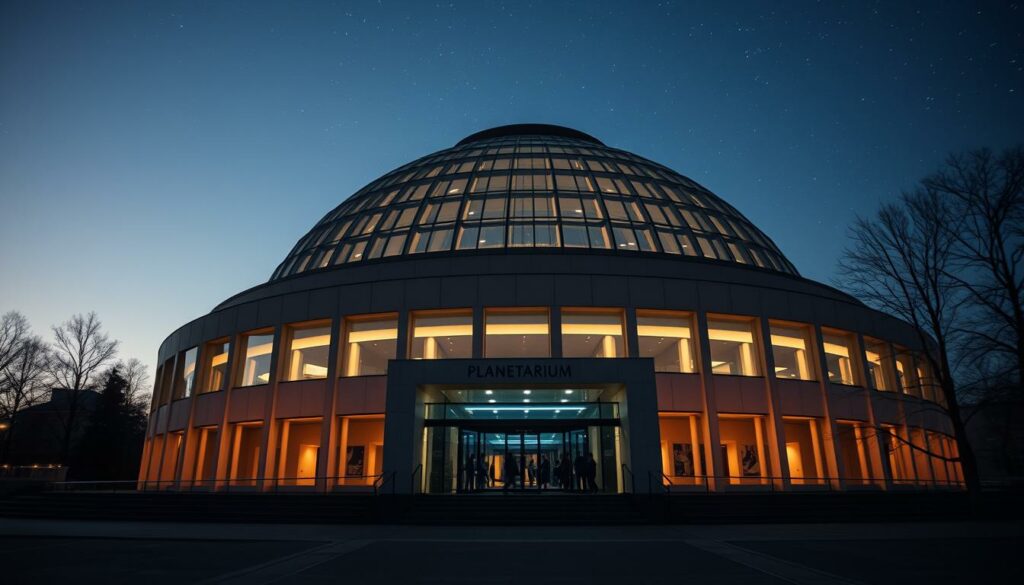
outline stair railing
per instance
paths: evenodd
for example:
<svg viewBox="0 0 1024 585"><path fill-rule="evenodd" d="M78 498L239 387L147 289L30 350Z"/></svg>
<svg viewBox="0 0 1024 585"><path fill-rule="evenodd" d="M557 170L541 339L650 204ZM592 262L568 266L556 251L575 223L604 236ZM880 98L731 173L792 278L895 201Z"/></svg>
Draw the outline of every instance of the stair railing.
<svg viewBox="0 0 1024 585"><path fill-rule="evenodd" d="M634 494L636 493L635 476L626 463L621 464L622 472L624 483L627 476L628 476L630 483L630 493Z"/></svg>
<svg viewBox="0 0 1024 585"><path fill-rule="evenodd" d="M410 494L414 495L418 493L416 486L417 477L422 475L423 468L423 464L419 463L416 467L411 474L410 479Z"/></svg>

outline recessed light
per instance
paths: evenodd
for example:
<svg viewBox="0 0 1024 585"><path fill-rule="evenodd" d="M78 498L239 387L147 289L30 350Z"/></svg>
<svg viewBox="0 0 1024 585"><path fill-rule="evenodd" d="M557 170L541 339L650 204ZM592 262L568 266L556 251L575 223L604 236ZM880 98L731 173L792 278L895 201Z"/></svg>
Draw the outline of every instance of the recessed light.
<svg viewBox="0 0 1024 585"><path fill-rule="evenodd" d="M563 392L568 395L573 393L573 390L571 389L567 389Z"/></svg>
<svg viewBox="0 0 1024 585"><path fill-rule="evenodd" d="M559 401L562 403L567 403L568 401L569 400L564 398Z"/></svg>
<svg viewBox="0 0 1024 585"><path fill-rule="evenodd" d="M493 390L485 390L485 394L487 395L491 395L493 394Z"/></svg>
<svg viewBox="0 0 1024 585"><path fill-rule="evenodd" d="M489 398L488 403L496 403L496 400L494 399L490 399Z"/></svg>
<svg viewBox="0 0 1024 585"><path fill-rule="evenodd" d="M528 390L523 390L523 392L525 395L529 395L533 392L531 390L527 389Z"/></svg>
<svg viewBox="0 0 1024 585"><path fill-rule="evenodd" d="M528 398L524 399L523 400L524 403L529 403L530 401L530 399Z"/></svg>

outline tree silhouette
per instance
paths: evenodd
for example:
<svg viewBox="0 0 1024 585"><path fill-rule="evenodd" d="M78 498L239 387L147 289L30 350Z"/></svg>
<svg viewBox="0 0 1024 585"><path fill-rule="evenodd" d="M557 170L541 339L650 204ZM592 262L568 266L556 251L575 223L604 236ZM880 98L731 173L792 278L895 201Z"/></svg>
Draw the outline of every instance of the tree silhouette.
<svg viewBox="0 0 1024 585"><path fill-rule="evenodd" d="M128 396L129 384L115 367L107 374L96 408L90 416L85 430L72 461L71 472L75 477L99 480L122 480L135 478L138 472L146 421L143 411L130 401Z"/></svg>

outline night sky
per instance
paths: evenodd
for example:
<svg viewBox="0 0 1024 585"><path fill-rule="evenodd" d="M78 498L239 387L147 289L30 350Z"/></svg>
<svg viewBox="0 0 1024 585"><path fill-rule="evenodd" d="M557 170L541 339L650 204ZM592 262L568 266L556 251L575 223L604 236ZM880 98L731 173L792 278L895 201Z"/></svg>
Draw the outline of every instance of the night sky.
<svg viewBox="0 0 1024 585"><path fill-rule="evenodd" d="M459 2L286 3L257 9L254 2L179 4L174 2L64 3L28 0L0 2L0 311L21 309L41 332L75 312L97 311L124 351L152 365L162 338L236 292L264 282L293 245L323 214L360 187L396 166L452 144L477 130L507 123L542 122L574 127L692 177L731 203L768 234L806 277L831 283L850 220L911 187L953 151L982 147L1001 148L1024 141L1024 6L1005 2L822 3L710 2L697 8L678 2L485 3Z"/></svg>

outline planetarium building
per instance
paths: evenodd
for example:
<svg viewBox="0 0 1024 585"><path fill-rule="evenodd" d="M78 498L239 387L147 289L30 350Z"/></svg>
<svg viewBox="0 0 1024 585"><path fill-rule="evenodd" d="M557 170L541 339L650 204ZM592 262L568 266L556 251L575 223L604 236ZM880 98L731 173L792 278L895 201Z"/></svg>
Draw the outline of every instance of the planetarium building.
<svg viewBox="0 0 1024 585"><path fill-rule="evenodd" d="M854 490L892 490L961 484L952 432L915 329L830 287L802 278L773 242L729 203L669 168L564 127L527 124L485 130L383 175L328 212L297 242L266 283L240 293L175 331L163 342L139 481L145 489L345 492L376 489L429 494L472 493L502 490L632 492Z"/></svg>

